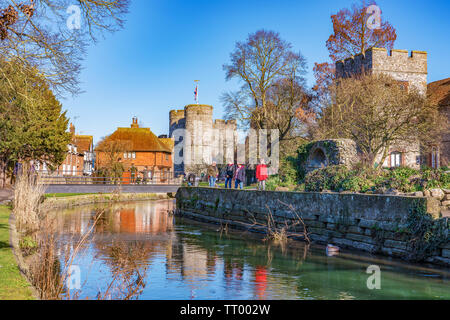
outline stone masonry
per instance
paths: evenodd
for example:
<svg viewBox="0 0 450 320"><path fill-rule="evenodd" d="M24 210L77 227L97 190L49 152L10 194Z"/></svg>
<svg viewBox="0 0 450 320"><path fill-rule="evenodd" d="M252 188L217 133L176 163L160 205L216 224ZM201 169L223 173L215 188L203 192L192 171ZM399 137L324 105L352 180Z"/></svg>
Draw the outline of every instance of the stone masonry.
<svg viewBox="0 0 450 320"><path fill-rule="evenodd" d="M217 120L213 121L213 107L209 105L193 105L188 105L182 110L171 110L170 115L169 138L175 138L175 173L189 173L194 166L204 166L209 165L214 161L220 164L230 161L234 161L235 155L235 149L237 138L237 124L235 120ZM187 135L181 135L182 131L179 129L184 129ZM177 162L177 158L183 160L181 164ZM181 152L180 143L184 145Z"/></svg>
<svg viewBox="0 0 450 320"><path fill-rule="evenodd" d="M428 207L429 198L417 197L332 193L267 192L259 191L244 191L232 189L197 188L189 188L181 187L177 193L176 198L178 214L202 221L219 224L226 224L231 227L254 231L255 222L265 226L270 212L276 224L284 226L286 222L297 221L297 215L303 219L309 234L310 239L314 242L324 244L330 243L340 247L354 249L406 259L415 250L410 245L410 235L407 229L407 220L412 205L422 205ZM440 246L426 261L450 267L450 243L447 230L447 242ZM448 218L435 217L436 223L448 223ZM293 211L287 206L291 204Z"/></svg>
<svg viewBox="0 0 450 320"><path fill-rule="evenodd" d="M407 50L392 50L388 53L385 48L371 48L363 54L359 54L337 62L336 65L336 78L345 78L366 73L379 74L386 74L390 76L408 89L415 88L424 96L427 92L427 53L423 51L413 51L409 54ZM401 165L419 169L421 162L421 152L419 143L414 136L410 140L390 146L389 154L401 153ZM385 167L391 167L391 162L389 156L382 165ZM377 158L378 162L382 159L381 154Z"/></svg>

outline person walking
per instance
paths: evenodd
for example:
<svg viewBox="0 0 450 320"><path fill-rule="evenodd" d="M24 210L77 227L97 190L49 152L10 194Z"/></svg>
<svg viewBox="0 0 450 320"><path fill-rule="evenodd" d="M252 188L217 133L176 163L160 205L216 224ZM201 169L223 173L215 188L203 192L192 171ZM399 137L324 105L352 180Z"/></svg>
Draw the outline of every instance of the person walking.
<svg viewBox="0 0 450 320"><path fill-rule="evenodd" d="M148 183L149 171L147 166L146 165L142 173L143 175L143 184L147 185L146 184Z"/></svg>
<svg viewBox="0 0 450 320"><path fill-rule="evenodd" d="M243 164L239 164L237 170L236 168L235 177L235 189L239 188L238 187L238 185L240 189L243 189L244 183L244 182L246 178L245 168Z"/></svg>
<svg viewBox="0 0 450 320"><path fill-rule="evenodd" d="M256 170L256 177L258 181L258 190L262 190L265 191L266 181L268 177L268 173L267 166L265 163L264 159L261 159L259 165L257 165Z"/></svg>
<svg viewBox="0 0 450 320"><path fill-rule="evenodd" d="M131 183L134 184L135 184L136 180L136 175L138 171L136 167L134 165L134 163L133 163L130 169L131 175Z"/></svg>
<svg viewBox="0 0 450 320"><path fill-rule="evenodd" d="M208 168L207 172L209 181L209 186L211 187L215 187L216 181L219 174L219 172L215 162L213 162Z"/></svg>
<svg viewBox="0 0 450 320"><path fill-rule="evenodd" d="M226 178L225 183L225 188L227 189L229 184L229 189L233 188L232 187L232 181L234 177L236 170L236 166L232 163L231 163L227 165L225 175Z"/></svg>

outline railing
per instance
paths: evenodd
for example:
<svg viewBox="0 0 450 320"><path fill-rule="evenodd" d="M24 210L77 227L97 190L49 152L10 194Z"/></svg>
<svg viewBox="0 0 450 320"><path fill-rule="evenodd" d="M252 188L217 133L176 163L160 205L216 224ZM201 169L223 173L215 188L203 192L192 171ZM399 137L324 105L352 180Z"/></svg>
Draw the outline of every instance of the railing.
<svg viewBox="0 0 450 320"><path fill-rule="evenodd" d="M70 185L97 185L95 184L104 185L181 185L184 176L179 176L171 172L161 172L153 174L151 178L149 177L145 178L141 172L132 177L130 172L126 172L123 177L106 177L93 175L88 177L81 172L76 172L76 174L50 174L46 172L36 172L39 177L40 183L47 185L63 185L61 184Z"/></svg>

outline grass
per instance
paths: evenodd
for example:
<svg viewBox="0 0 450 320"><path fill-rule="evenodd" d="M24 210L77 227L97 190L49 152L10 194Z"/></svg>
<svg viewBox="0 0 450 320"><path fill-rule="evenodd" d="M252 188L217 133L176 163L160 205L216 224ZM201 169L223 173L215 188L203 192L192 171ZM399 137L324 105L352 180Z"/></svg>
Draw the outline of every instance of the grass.
<svg viewBox="0 0 450 320"><path fill-rule="evenodd" d="M9 225L8 221L11 212L9 208L5 206L0 206L0 300L33 300L34 298L30 289L30 285L22 275L19 270L13 253L9 243Z"/></svg>
<svg viewBox="0 0 450 320"><path fill-rule="evenodd" d="M53 194L46 194L45 197L48 198L53 198L70 197L76 196L89 195L93 193L91 193L57 193Z"/></svg>

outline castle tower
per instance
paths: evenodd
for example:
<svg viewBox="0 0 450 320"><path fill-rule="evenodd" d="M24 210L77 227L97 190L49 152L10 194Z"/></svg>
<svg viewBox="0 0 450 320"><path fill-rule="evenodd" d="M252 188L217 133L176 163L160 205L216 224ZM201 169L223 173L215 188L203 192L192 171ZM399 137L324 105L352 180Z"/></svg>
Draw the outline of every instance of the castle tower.
<svg viewBox="0 0 450 320"><path fill-rule="evenodd" d="M209 105L187 105L184 110L185 114L185 129L190 133L191 153L190 158L194 165L196 164L200 165L203 163L209 165L212 161L212 151L213 107Z"/></svg>
<svg viewBox="0 0 450 320"><path fill-rule="evenodd" d="M173 138L173 132L178 129L184 129L185 127L185 111L183 110L171 110L169 114L169 122L170 120L169 127L169 137Z"/></svg>
<svg viewBox="0 0 450 320"><path fill-rule="evenodd" d="M366 72L370 72L374 74L383 73L389 75L394 79L400 82L404 82L409 87L413 87L417 88L419 92L425 95L427 88L427 53L423 51L412 51L410 55L407 50L392 50L388 53L385 48L371 48L364 53L336 62L336 77L341 78L348 77Z"/></svg>

